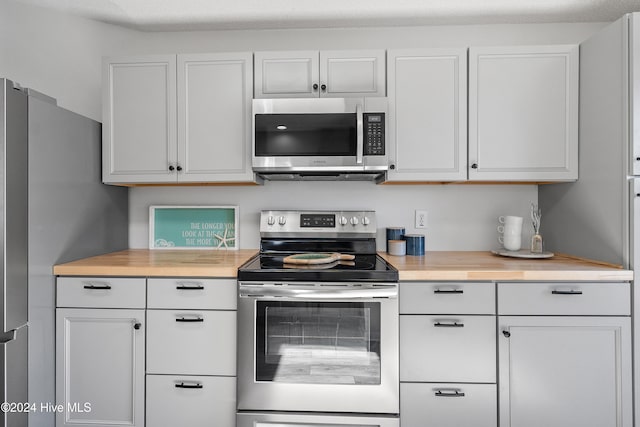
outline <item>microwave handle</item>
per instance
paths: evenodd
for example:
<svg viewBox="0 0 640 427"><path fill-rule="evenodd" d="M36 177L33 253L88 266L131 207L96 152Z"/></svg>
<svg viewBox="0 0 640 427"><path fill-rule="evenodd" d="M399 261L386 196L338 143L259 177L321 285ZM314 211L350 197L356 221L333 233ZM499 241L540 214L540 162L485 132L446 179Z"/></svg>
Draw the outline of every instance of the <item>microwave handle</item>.
<svg viewBox="0 0 640 427"><path fill-rule="evenodd" d="M363 122L364 124L362 107L359 103L356 106L357 130L356 164L360 165L363 164L364 144L364 137Z"/></svg>

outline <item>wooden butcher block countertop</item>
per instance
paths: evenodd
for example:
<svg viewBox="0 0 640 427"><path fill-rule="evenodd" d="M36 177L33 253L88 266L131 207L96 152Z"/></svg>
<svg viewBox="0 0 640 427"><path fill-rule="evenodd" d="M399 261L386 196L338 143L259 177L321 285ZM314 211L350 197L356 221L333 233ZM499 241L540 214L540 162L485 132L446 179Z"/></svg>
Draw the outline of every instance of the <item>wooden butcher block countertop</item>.
<svg viewBox="0 0 640 427"><path fill-rule="evenodd" d="M611 265L563 255L557 255L550 259L531 260L496 256L487 251L443 251L441 252L429 252L424 256L394 256L381 252L380 255L398 269L400 281L422 281L447 280L480 281L500 280L507 281L569 280L588 281L633 281L633 272ZM54 274L64 276L122 276L161 277L236 277L238 267L258 252L256 248L233 251L205 250L163 250L131 249L74 261L54 266Z"/></svg>
<svg viewBox="0 0 640 427"><path fill-rule="evenodd" d="M533 259L511 258L494 255L487 251L438 251L428 253L424 256L395 256L384 253L379 254L398 269L400 281L425 281L442 280L485 281L495 280L512 281L549 281L553 280L566 281L570 280L589 281L628 281L633 280L633 272L613 265L569 256L556 254L553 258L545 259Z"/></svg>
<svg viewBox="0 0 640 427"><path fill-rule="evenodd" d="M237 268L257 253L257 249L237 250L164 250L131 249L74 261L54 266L54 274L64 276L114 276L175 277L237 277Z"/></svg>

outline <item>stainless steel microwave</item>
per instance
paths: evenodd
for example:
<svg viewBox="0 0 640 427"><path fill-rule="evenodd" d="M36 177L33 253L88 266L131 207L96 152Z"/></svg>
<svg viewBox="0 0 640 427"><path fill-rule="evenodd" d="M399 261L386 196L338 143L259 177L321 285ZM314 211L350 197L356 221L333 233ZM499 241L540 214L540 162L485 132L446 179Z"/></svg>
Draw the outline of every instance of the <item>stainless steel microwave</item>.
<svg viewBox="0 0 640 427"><path fill-rule="evenodd" d="M253 99L253 152L252 165L255 172L264 179L275 180L369 180L384 181L388 167L387 124L387 98L325 98L293 99L284 98L280 99Z"/></svg>

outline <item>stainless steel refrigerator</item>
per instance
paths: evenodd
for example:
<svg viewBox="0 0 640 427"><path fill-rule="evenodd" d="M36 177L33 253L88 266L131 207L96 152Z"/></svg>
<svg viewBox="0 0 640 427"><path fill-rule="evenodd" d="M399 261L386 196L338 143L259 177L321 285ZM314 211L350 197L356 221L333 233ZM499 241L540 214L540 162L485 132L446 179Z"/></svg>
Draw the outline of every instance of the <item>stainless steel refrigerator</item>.
<svg viewBox="0 0 640 427"><path fill-rule="evenodd" d="M571 254L615 264L629 269L640 270L640 13L628 14L606 26L580 45L580 83L579 178L577 182L558 185L539 185L539 203L542 210L542 233L548 250ZM635 425L640 426L640 305L640 292L633 285L633 304Z"/></svg>
<svg viewBox="0 0 640 427"><path fill-rule="evenodd" d="M32 411L0 412L0 427L51 427L55 425L55 413L42 409L44 404L56 404L55 387L55 278L51 272L54 264L126 248L128 244L128 193L126 188L108 186L101 184L101 128L99 123L59 107L54 99L28 89L23 89L8 79L0 79L0 193L0 218L1 254L0 319L2 348L0 373L2 377L0 402L35 404Z"/></svg>

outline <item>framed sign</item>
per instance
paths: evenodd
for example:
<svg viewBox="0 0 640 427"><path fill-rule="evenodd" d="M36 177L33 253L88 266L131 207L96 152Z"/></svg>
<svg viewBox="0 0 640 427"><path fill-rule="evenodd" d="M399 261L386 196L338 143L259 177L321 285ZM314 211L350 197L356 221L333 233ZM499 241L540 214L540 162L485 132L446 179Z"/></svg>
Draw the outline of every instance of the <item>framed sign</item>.
<svg viewBox="0 0 640 427"><path fill-rule="evenodd" d="M238 230L238 206L150 206L149 217L149 248L154 249L222 249L237 250L239 245Z"/></svg>

